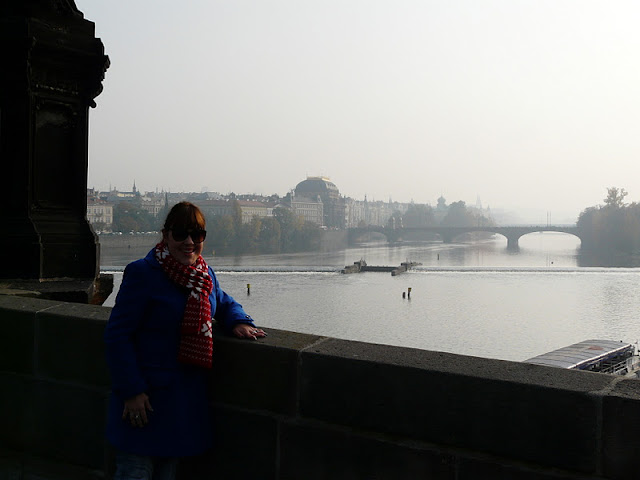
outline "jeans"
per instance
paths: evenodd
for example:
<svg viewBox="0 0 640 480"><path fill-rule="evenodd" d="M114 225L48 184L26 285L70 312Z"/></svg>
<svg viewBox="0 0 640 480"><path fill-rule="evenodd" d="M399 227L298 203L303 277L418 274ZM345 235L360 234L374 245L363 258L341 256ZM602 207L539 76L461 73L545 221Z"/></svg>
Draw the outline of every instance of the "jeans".
<svg viewBox="0 0 640 480"><path fill-rule="evenodd" d="M113 480L175 480L178 459L174 457L167 458L142 456L123 452L116 453L116 471Z"/></svg>

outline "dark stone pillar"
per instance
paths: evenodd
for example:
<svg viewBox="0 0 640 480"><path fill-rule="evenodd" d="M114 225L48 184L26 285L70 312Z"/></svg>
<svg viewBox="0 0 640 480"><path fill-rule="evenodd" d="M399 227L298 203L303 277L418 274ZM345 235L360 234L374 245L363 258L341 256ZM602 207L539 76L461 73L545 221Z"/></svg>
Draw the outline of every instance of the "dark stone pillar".
<svg viewBox="0 0 640 480"><path fill-rule="evenodd" d="M99 243L86 218L86 196L88 153L88 108L95 106L94 99L102 90L102 81L109 62L100 39L95 38L94 24L85 19L72 0L0 0L0 157L0 166L3 194L0 205L0 279L25 279L40 282L47 280L96 280L99 274Z"/></svg>

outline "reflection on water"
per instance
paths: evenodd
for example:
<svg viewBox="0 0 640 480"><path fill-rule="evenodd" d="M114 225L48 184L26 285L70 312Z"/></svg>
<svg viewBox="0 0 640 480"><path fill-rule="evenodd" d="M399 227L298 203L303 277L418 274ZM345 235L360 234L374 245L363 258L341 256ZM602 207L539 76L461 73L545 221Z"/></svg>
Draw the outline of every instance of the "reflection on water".
<svg viewBox="0 0 640 480"><path fill-rule="evenodd" d="M591 338L601 338L634 342L640 339L640 325L636 317L640 307L640 269L603 267L596 262L586 267L579 252L579 238L564 234L544 233L523 236L518 251L506 250L506 238L500 237L477 244L416 243L393 246L370 244L330 253L223 257L206 258L216 270L222 287L244 305L261 326L349 339L519 361L565 345ZM397 265L406 260L422 263L416 269L396 277L386 273L339 274L339 269L362 258L370 265ZM118 255L103 251L102 263L105 270L121 271L124 264L147 253L145 249ZM401 296L412 287L411 300ZM251 296L246 293L246 284L251 284Z"/></svg>
<svg viewBox="0 0 640 480"><path fill-rule="evenodd" d="M562 233L546 232L526 235L520 238L520 248L515 251L507 249L506 238L498 235L493 239L473 244L407 243L389 246L383 243L365 244L334 252L281 254L275 255L246 255L215 257L205 255L205 259L219 270L270 267L292 267L316 269L339 269L360 259L364 259L371 265L397 265L406 260L419 262L426 266L456 267L580 267L579 238ZM121 267L134 260L143 257L154 246L150 245L143 247L112 250L101 249L101 264L104 268ZM592 263L590 266L603 266Z"/></svg>

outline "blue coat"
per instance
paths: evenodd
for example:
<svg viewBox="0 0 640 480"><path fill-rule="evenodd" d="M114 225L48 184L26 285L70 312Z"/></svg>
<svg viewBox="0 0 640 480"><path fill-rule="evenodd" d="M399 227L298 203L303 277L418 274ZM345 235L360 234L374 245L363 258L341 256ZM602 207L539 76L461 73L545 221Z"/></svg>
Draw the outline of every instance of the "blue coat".
<svg viewBox="0 0 640 480"><path fill-rule="evenodd" d="M177 361L180 326L189 292L170 281L155 258L153 249L145 258L129 264L125 269L121 286L105 331L106 357L112 380L112 392L109 403L106 436L117 449L134 454L156 456L185 456L199 454L211 446L212 436L207 394L208 369L182 364ZM235 300L221 289L213 270L209 268L214 288L210 296L212 317L229 332L237 323L254 323ZM121 418L125 400L143 392L147 394L153 410L149 415L149 422L144 428L135 428Z"/></svg>

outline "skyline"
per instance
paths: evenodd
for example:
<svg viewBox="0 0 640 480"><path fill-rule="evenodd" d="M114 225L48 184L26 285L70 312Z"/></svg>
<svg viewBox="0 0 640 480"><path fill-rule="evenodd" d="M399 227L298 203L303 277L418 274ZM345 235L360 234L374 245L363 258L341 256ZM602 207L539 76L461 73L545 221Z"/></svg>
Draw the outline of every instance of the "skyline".
<svg viewBox="0 0 640 480"><path fill-rule="evenodd" d="M640 43L640 32L634 27L640 17L640 6L628 0L605 5L595 1L457 1L452 2L360 0L299 2L280 0L261 3L195 0L180 10L168 1L133 0L120 8L95 0L75 0L78 7L95 26L111 62L90 119L89 186L104 190L109 184L129 189L134 178L140 190L239 192L282 195L307 176L328 176L345 197L434 204L439 196L473 205L479 195L484 206L509 210L544 222L548 211L575 220L582 209L603 203L608 186L626 188L629 202L640 199L639 143L637 139L640 69L633 56Z"/></svg>
<svg viewBox="0 0 640 480"><path fill-rule="evenodd" d="M222 201L227 201L231 193L240 197L254 197L244 199L262 201L261 196L266 198L276 195L283 199L289 192L293 192L296 188L292 188L285 194L280 194L278 191L268 195L263 195L252 192L245 192L241 191L224 193L208 190L204 190L199 192L191 191L178 191L166 190L146 191L140 190L134 181L132 188L125 189L110 185L108 189L102 190L98 189L94 189L96 193L113 192L124 192L128 193L133 192L133 186L138 194L143 196L149 194L162 196L166 193L170 195L177 195L185 199L198 203L198 200L193 200L190 196L204 193L219 194ZM517 212L506 209L499 208L492 211L490 206L482 205L481 199L478 198L476 203L465 203L467 207L474 209L478 208L478 200L480 200L480 211L489 213L492 218L496 217L501 221L505 220L514 222L518 224L526 217L527 212ZM555 223L560 225L575 224L577 219L566 216L560 218L560 221L551 222L551 211L546 211L547 218L544 222L537 219L529 224L539 225ZM376 203L381 202L387 204L394 203L398 203L405 206L412 202L399 202L393 199L384 199L356 198L350 197L341 193L340 196L344 198L349 198L357 202L368 201L372 203ZM427 205L435 210L437 207L438 201L432 202L421 203L421 205ZM445 205L448 207L459 200L445 198ZM126 197L122 200L126 201Z"/></svg>

